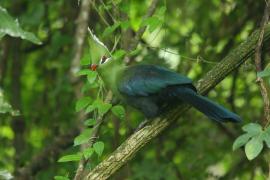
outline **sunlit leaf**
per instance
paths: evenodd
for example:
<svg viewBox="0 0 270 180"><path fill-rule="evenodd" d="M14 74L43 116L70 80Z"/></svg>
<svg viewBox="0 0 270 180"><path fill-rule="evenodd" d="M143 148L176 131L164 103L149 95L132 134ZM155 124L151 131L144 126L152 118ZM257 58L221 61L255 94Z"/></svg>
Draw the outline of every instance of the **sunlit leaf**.
<svg viewBox="0 0 270 180"><path fill-rule="evenodd" d="M245 145L250 138L251 136L252 135L247 133L245 134L244 134L240 136L234 141L233 146L233 150L235 150L244 145Z"/></svg>
<svg viewBox="0 0 270 180"><path fill-rule="evenodd" d="M109 111L112 106L111 104L103 103L104 104L100 104L98 107L98 111L99 115L103 115Z"/></svg>
<svg viewBox="0 0 270 180"><path fill-rule="evenodd" d="M71 155L66 155L61 157L58 161L59 162L65 162L76 161L80 161L80 160L82 156L81 154L69 154Z"/></svg>
<svg viewBox="0 0 270 180"><path fill-rule="evenodd" d="M5 33L13 37L19 37L26 40L30 41L36 44L41 44L41 42L34 34L23 30L20 26L18 20L14 20L8 13L5 9L0 6L0 29L1 37L3 37Z"/></svg>
<svg viewBox="0 0 270 180"><path fill-rule="evenodd" d="M250 134L254 135L258 134L262 132L262 128L261 125L260 125L256 123L250 123L242 127L243 131L244 131Z"/></svg>
<svg viewBox="0 0 270 180"><path fill-rule="evenodd" d="M89 51L86 53L85 52L80 62L81 65L87 65L91 64L92 59L91 61L91 55Z"/></svg>
<svg viewBox="0 0 270 180"><path fill-rule="evenodd" d="M75 74L79 76L91 74L92 72L94 72L89 69L83 69L79 71Z"/></svg>
<svg viewBox="0 0 270 180"><path fill-rule="evenodd" d="M95 81L97 77L97 73L94 71L90 71L92 72L87 74L87 79L90 84L94 83L94 81Z"/></svg>
<svg viewBox="0 0 270 180"><path fill-rule="evenodd" d="M155 30L160 26L162 25L162 21L157 17L150 17L148 18L143 21L143 25L145 25L149 26L149 32L153 32Z"/></svg>
<svg viewBox="0 0 270 180"><path fill-rule="evenodd" d="M90 147L87 148L83 150L83 154L85 158L85 159L89 159L92 155L94 153L94 149Z"/></svg>
<svg viewBox="0 0 270 180"><path fill-rule="evenodd" d="M119 27L121 23L119 22L115 23L114 25L107 27L104 31L102 36L105 37L110 35Z"/></svg>
<svg viewBox="0 0 270 180"><path fill-rule="evenodd" d="M80 133L81 134L77 136L74 140L74 146L75 146L86 143L89 141L92 131L93 130L89 128L84 130Z"/></svg>
<svg viewBox="0 0 270 180"><path fill-rule="evenodd" d="M123 57L126 53L125 51L120 49L121 50L117 50L113 55L114 60L115 59L119 59Z"/></svg>
<svg viewBox="0 0 270 180"><path fill-rule="evenodd" d="M93 105L89 105L86 109L85 112L88 113L89 113L95 110L97 107Z"/></svg>
<svg viewBox="0 0 270 180"><path fill-rule="evenodd" d="M86 120L85 119L84 124L86 126L92 126L96 124L96 120L91 118Z"/></svg>
<svg viewBox="0 0 270 180"><path fill-rule="evenodd" d="M54 176L54 180L70 180L68 177L64 176Z"/></svg>
<svg viewBox="0 0 270 180"><path fill-rule="evenodd" d="M255 137L251 139L245 146L245 151L246 155L249 160L253 160L255 158L259 155L263 148L263 143L261 138Z"/></svg>
<svg viewBox="0 0 270 180"><path fill-rule="evenodd" d="M128 29L130 26L130 22L128 21L122 21L120 24L121 28L124 30Z"/></svg>
<svg viewBox="0 0 270 180"><path fill-rule="evenodd" d="M10 104L5 100L2 92L0 88L0 114L3 114L8 113L13 116L17 116L21 114L20 113L18 110L14 110Z"/></svg>
<svg viewBox="0 0 270 180"><path fill-rule="evenodd" d="M264 131L262 134L262 138L265 142L268 148L270 148L270 133L268 131Z"/></svg>
<svg viewBox="0 0 270 180"><path fill-rule="evenodd" d="M76 102L76 104L75 108L76 112L77 112L81 110L91 103L92 101L93 100L89 97L84 97L80 99Z"/></svg>
<svg viewBox="0 0 270 180"><path fill-rule="evenodd" d="M113 106L111 110L114 115L121 119L124 119L125 115L125 110L123 106L117 105L115 106Z"/></svg>
<svg viewBox="0 0 270 180"><path fill-rule="evenodd" d="M102 155L104 148L104 143L100 141L99 141L97 142L93 145L93 147L95 152L100 156Z"/></svg>

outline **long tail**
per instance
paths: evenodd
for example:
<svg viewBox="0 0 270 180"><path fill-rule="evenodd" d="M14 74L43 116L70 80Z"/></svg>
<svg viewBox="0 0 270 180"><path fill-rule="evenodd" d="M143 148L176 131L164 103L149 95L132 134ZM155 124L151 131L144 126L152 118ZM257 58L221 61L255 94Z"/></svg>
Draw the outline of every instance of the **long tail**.
<svg viewBox="0 0 270 180"><path fill-rule="evenodd" d="M205 97L198 94L193 90L187 87L177 87L175 92L177 97L184 102L191 104L194 107L198 110L203 113L211 119L220 122L226 122L230 121L231 122L241 122L241 118L236 114L228 110L222 106L216 103Z"/></svg>

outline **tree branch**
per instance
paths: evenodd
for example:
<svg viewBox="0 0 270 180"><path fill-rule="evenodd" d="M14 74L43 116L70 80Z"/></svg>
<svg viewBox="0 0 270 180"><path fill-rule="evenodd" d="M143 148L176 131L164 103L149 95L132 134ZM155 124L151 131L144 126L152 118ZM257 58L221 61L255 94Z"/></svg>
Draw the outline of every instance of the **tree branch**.
<svg viewBox="0 0 270 180"><path fill-rule="evenodd" d="M184 112L191 107L187 105L181 105L176 108L172 110L165 116L158 118L153 119L150 124L146 126L132 135L124 142L112 153L103 161L92 170L85 178L94 180L97 179L108 179L112 175L125 164L135 156L138 151L170 125L180 117ZM205 75L205 77L198 81L197 85L198 93L205 94L218 84L221 81L232 71L246 61L248 57L253 54L258 40L260 31L256 30L248 39L233 50L219 63L210 71ZM264 41L268 40L270 37L270 26L266 26L265 32Z"/></svg>
<svg viewBox="0 0 270 180"><path fill-rule="evenodd" d="M71 83L75 83L80 79L76 75L80 68L80 60L82 55L84 42L85 42L85 38L87 33L88 22L90 10L90 6L91 0L82 0L80 9L78 17L76 21L77 24L76 29L74 40L74 45L73 49L74 51L73 57L71 63L70 74L69 78ZM77 116L77 120L79 123L79 128L81 132L84 129L83 122L86 118L86 114L84 112L80 112ZM85 160L83 157L82 159L79 163L78 167L76 171L75 179L78 179L81 175L84 169L84 166ZM76 99L80 99L83 95L81 91L81 89L82 83L80 82L75 85L74 89L75 91ZM84 146L81 146L81 149L84 149Z"/></svg>
<svg viewBox="0 0 270 180"><path fill-rule="evenodd" d="M256 71L259 72L263 70L261 56L261 51L263 43L264 31L266 29L264 29L269 19L269 6L270 0L266 4L263 17L261 23L260 33L259 38L256 49L255 50L255 61ZM258 84L260 88L261 94L263 99L264 107L264 117L262 121L262 124L266 126L270 121L270 105L269 96L267 91L266 84L262 77L257 77L256 81Z"/></svg>

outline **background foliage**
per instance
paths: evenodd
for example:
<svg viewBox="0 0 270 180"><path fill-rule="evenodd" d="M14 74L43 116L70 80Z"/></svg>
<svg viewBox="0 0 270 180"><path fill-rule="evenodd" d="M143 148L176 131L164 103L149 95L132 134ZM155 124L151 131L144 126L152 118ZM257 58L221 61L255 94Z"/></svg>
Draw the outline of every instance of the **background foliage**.
<svg viewBox="0 0 270 180"><path fill-rule="evenodd" d="M74 82L71 76L74 39L75 31L77 24L76 20L80 9L77 1L25 0L2 0L0 6L0 93L0 175L10 172L13 176L21 177L21 170L28 165L33 165L35 170L29 174L36 179L56 179L73 178L81 157L90 158L86 169L91 169L130 135L144 118L142 114L129 107L109 103L105 101L106 89L97 74L84 70L77 72L80 82ZM116 1L98 1L91 1L88 25L110 50L116 45L116 49L113 53L114 57L121 58L126 54L136 63L150 63L165 66L190 77L195 81L217 63L234 47L247 38L252 31L259 27L265 5L265 1L241 0L209 0L181 0L159 1L153 16L144 18L150 4L148 0ZM114 176L115 179L231 179L265 179L269 172L269 128L259 126L263 117L263 102L256 80L256 73L253 56L249 61L236 70L207 95L221 104L238 113L244 120L242 124L235 125L229 124L222 125L208 120L205 116L193 109L184 114L182 123L177 123L138 153L136 157ZM89 142L93 127L104 114L106 118L94 139L93 146L81 151L79 145ZM83 70L95 55L89 47L89 35L88 33L80 62ZM148 26L135 51L130 51L129 47L135 33L142 26ZM258 74L269 82L269 55L267 46L263 56L265 71ZM39 158L42 153L48 160L34 164L34 157ZM247 160L244 149L232 150L233 141L235 149L246 144ZM78 118L79 114L85 114L84 125ZM83 93L82 97L75 96L78 91ZM241 126L246 134L242 135ZM1 19L9 19L7 22Z"/></svg>

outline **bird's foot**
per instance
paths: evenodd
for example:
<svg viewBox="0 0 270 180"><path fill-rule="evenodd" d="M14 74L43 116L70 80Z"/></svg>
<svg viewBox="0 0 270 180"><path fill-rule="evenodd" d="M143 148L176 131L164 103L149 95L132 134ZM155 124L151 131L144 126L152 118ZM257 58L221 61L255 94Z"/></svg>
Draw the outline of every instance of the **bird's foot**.
<svg viewBox="0 0 270 180"><path fill-rule="evenodd" d="M139 124L140 125L136 128L135 132L139 131L140 130L144 127L146 126L146 124L150 121L147 119L145 120Z"/></svg>

